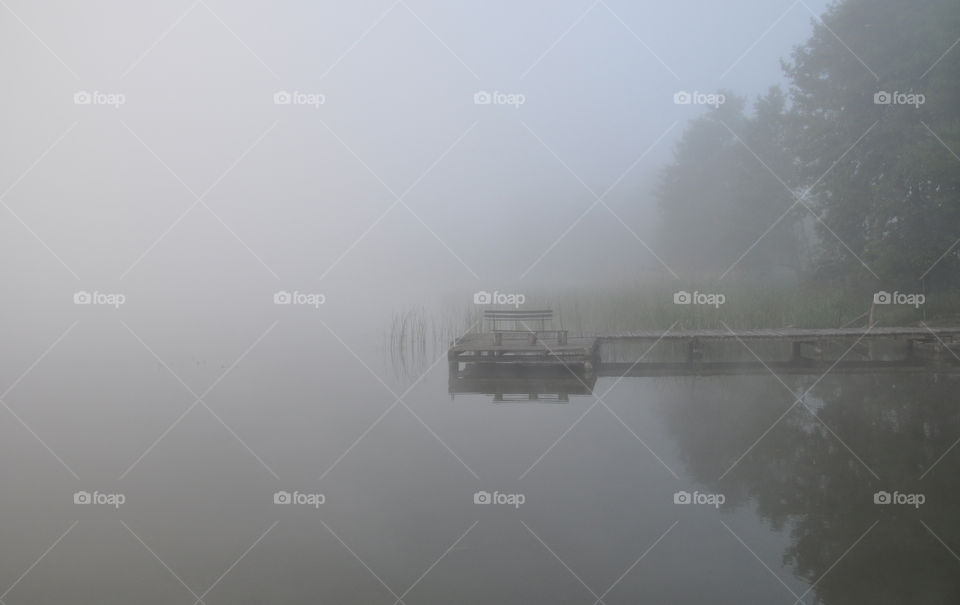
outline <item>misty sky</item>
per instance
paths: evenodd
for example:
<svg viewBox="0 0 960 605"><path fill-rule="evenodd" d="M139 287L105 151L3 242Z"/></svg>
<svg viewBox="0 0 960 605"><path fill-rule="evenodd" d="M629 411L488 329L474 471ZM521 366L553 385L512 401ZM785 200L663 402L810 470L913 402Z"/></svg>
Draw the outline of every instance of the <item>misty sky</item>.
<svg viewBox="0 0 960 605"><path fill-rule="evenodd" d="M52 293L79 287L134 290L144 284L171 283L187 289L225 282L325 289L347 286L410 295L447 288L523 283L560 283L667 273L604 205L598 205L551 250L553 243L622 175L604 200L635 233L652 244L656 223L650 186L688 120L706 110L672 103L677 90L712 92L724 87L753 98L782 79L778 62L809 35L812 12L821 13L826 2L641 3L621 2L487 2L468 5L438 2L264 3L34 3L10 0L0 19L6 94L0 100L3 138L0 180L3 201L27 226L3 208L4 271L10 283ZM480 90L522 94L523 106L475 105L474 94ZM76 105L75 91L123 94L123 106ZM273 104L278 90L324 95L321 106ZM402 203L383 213L412 186Z"/></svg>

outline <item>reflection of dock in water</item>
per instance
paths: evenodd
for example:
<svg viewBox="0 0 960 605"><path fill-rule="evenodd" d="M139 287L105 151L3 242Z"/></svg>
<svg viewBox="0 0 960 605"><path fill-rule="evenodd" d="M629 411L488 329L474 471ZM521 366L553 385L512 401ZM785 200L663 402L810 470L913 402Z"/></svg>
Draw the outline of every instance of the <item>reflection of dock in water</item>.
<svg viewBox="0 0 960 605"><path fill-rule="evenodd" d="M451 369L448 386L452 398L459 394L476 394L491 395L496 402L568 402L570 396L590 395L597 377L559 367L529 366L475 366L471 365L461 370Z"/></svg>
<svg viewBox="0 0 960 605"><path fill-rule="evenodd" d="M463 369L451 369L448 382L449 392L454 399L457 394L479 394L492 396L494 402L568 402L570 397L591 395L598 377L670 377L691 376L696 377L750 375L798 375L817 376L829 370L830 375L849 374L903 374L960 373L960 363L945 365L932 365L929 361L904 359L900 360L864 360L842 361L825 365L815 363L799 364L795 361L777 362L709 362L696 364L682 363L639 363L607 362L600 364L599 371L588 374L570 368L545 366L495 365L468 366Z"/></svg>

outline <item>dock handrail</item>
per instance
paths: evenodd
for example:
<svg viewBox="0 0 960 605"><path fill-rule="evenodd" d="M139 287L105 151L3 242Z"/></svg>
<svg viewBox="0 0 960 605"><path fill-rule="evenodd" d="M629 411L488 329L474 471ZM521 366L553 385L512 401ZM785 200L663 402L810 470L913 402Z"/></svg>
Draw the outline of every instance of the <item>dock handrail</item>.
<svg viewBox="0 0 960 605"><path fill-rule="evenodd" d="M525 332L534 331L527 327L527 322L537 322L541 331L545 329L547 322L553 320L553 311L549 309L534 310L504 309L488 309L484 311L484 318L490 323L491 331L495 332L500 331L520 331ZM513 330L501 329L501 322L508 323L512 322ZM518 326L524 326L519 329Z"/></svg>
<svg viewBox="0 0 960 605"><path fill-rule="evenodd" d="M486 309L484 313L484 319L490 323L490 330L494 335L495 341L498 345L502 343L503 335L513 333L526 335L531 343L536 342L538 336L552 335L562 344L567 343L567 331L560 329L546 329L546 322L552 322L553 316L553 311L549 309L526 310L514 309ZM503 322L513 326L506 328L502 327ZM536 328L530 326L529 324L535 324Z"/></svg>

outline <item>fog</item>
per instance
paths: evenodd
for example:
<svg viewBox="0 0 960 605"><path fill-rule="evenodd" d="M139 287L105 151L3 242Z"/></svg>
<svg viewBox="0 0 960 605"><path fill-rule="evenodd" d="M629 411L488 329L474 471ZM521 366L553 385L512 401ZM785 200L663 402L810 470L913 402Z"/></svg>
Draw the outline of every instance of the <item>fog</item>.
<svg viewBox="0 0 960 605"><path fill-rule="evenodd" d="M212 270L220 283L308 286L327 291L331 302L401 292L420 295L448 287L522 282L547 284L594 279L611 280L667 272L634 236L651 242L658 223L651 192L656 173L668 159L685 122L705 109L673 104L674 92L731 90L755 96L780 79L779 60L809 32L812 15L800 3L788 9L761 2L714 5L499 3L471 6L366 2L329 4L137 6L106 2L92 6L11 4L2 26L9 51L2 63L9 92L2 101L5 136L3 171L6 188L43 157L3 198L27 226L5 219L4 238L16 253L5 255L4 268L30 289L115 284L163 297L161 285L201 293ZM123 94L121 107L73 105L72 94L79 90ZM280 90L324 96L320 106L274 105L273 94ZM473 104L478 90L524 96L521 106ZM603 194L606 204L581 215Z"/></svg>
<svg viewBox="0 0 960 605"><path fill-rule="evenodd" d="M915 18L943 24L910 64L911 80L898 72L915 39L873 40L894 18L858 21L863 2L846 0L824 28L827 0L651 3L615 0L454 3L423 0L145 3L0 0L0 203L0 576L0 603L427 602L769 602L790 593L798 601L847 602L856 574L819 584L831 565L873 520L870 508L816 497L818 484L853 485L867 494L909 485L924 468L930 525L956 545L950 482L956 377L942 367L913 376L825 377L835 366L783 379L762 361L761 376L603 374L558 395L560 405L503 405L503 387L454 390L470 373L443 363L456 335L486 332L474 292L524 294L530 308L550 308L557 341L641 330L811 328L948 325L957 317L955 140L955 6L929 1ZM911 517L905 536L880 528L873 553L904 539L930 567L930 593L948 602L958 589L944 562L954 563ZM865 97L880 90L926 92L923 117L869 113L900 109ZM726 307L678 309L677 291L725 292ZM324 493L318 506L277 507L279 492ZM727 503L677 511L677 493L708 494ZM471 495L524 496L524 505L477 508ZM888 293L924 293L927 305L879 307ZM643 359L645 349L629 342L617 351L620 366ZM80 493L124 495L122 505L77 502ZM808 402L844 436L799 415ZM865 554L850 564L873 572L887 564ZM875 593L921 579L893 574ZM873 440L865 428L889 422L897 426ZM956 350L945 331L938 364ZM809 529L826 516L844 531ZM917 393L908 405L890 393Z"/></svg>

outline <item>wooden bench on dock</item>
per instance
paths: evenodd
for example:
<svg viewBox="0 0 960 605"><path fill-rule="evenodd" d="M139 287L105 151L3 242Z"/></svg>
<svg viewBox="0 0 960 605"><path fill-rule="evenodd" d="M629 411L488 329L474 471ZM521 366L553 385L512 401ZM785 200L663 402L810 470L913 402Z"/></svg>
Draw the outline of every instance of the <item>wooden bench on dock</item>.
<svg viewBox="0 0 960 605"><path fill-rule="evenodd" d="M494 344L501 347L505 335L509 338L513 336L525 337L529 344L535 344L539 338L548 337L556 338L558 344L563 345L567 344L567 330L545 328L548 322L552 323L553 315L553 310L518 310L485 310L484 315L494 336Z"/></svg>

